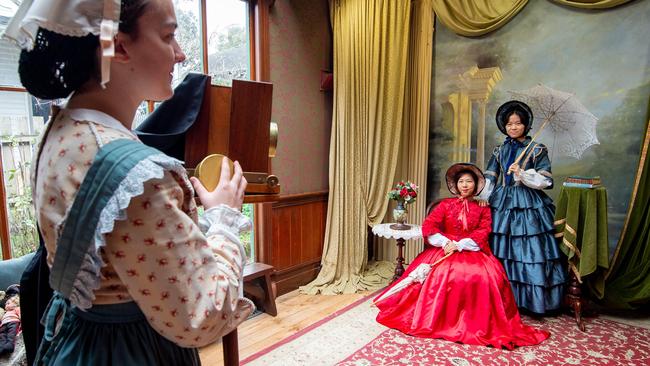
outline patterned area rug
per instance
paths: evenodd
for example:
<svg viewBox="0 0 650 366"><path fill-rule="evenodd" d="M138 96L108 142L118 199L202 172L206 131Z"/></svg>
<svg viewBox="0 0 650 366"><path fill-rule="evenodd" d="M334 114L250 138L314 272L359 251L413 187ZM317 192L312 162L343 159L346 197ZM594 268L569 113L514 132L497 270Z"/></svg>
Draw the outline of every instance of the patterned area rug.
<svg viewBox="0 0 650 366"><path fill-rule="evenodd" d="M388 328L375 322L377 309L370 306L371 295L334 313L291 336L259 352L241 360L240 365L260 366L323 365L333 365L349 356L372 341Z"/></svg>
<svg viewBox="0 0 650 366"><path fill-rule="evenodd" d="M371 305L371 297L367 297L328 317L292 336L243 360L242 365L338 365L350 366L383 365L650 365L650 330L603 319L591 318L586 320L587 332L580 332L571 316L550 317L539 320L523 317L527 324L551 331L551 337L539 345L520 348L510 351L486 347L459 344L441 340L424 339L407 336L398 331L386 328L376 323L375 318L378 310Z"/></svg>

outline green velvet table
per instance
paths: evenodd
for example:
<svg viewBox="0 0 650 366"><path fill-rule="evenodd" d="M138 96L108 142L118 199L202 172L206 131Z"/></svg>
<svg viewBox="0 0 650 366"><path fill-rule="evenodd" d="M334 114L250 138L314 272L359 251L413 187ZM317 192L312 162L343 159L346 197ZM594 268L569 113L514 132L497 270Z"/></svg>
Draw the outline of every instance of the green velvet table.
<svg viewBox="0 0 650 366"><path fill-rule="evenodd" d="M607 192L604 187L588 188L562 187L556 206L555 220L556 236L561 241L560 248L568 257L571 279L566 300L574 310L579 327L584 331L584 324L581 317L581 313L583 305L581 286L587 276L595 279L597 273L606 270L609 266L609 254L607 224Z"/></svg>
<svg viewBox="0 0 650 366"><path fill-rule="evenodd" d="M590 275L600 269L606 269L610 266L608 260L609 256L607 222L607 193L605 187L593 188L584 188L562 187L557 203L555 216L556 236L561 238L561 248L568 257L571 269L582 283L582 277Z"/></svg>

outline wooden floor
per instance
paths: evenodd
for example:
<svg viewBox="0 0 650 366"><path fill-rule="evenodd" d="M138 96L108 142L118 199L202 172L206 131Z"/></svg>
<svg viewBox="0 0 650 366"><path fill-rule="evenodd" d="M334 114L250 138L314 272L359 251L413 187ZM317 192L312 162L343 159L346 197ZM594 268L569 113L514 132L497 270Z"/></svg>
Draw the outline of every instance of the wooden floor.
<svg viewBox="0 0 650 366"><path fill-rule="evenodd" d="M276 298L278 317L272 317L267 314L262 314L246 321L238 327L239 349L239 355L241 360L297 332L355 301L367 295L367 293L331 296L321 295L309 295L299 294L297 290ZM222 347L221 342L202 348L199 353L203 365L223 365Z"/></svg>

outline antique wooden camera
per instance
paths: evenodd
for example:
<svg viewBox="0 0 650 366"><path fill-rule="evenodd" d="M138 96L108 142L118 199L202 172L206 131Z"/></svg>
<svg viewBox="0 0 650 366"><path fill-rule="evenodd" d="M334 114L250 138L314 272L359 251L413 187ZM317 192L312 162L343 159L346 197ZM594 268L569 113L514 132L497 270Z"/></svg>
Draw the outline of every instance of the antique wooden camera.
<svg viewBox="0 0 650 366"><path fill-rule="evenodd" d="M240 163L248 183L246 191L245 202L263 202L277 200L280 192L279 178L271 173L271 165L270 158L275 155L278 133L277 125L271 121L272 95L273 87L271 83L242 80L233 80L232 87L211 85L208 80L201 109L195 122L185 135L185 165L191 175L194 168L210 154L220 154ZM220 170L213 173L220 174Z"/></svg>

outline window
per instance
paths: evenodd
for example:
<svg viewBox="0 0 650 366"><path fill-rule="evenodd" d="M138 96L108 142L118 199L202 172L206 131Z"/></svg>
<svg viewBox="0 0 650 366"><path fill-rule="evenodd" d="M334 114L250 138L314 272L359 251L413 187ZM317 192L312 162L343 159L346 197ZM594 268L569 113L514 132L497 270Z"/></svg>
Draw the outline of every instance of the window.
<svg viewBox="0 0 650 366"><path fill-rule="evenodd" d="M208 74L212 75L212 84L230 86L233 79L250 79L250 46L248 10L248 4L240 0L207 1L207 46Z"/></svg>
<svg viewBox="0 0 650 366"><path fill-rule="evenodd" d="M218 85L231 86L233 79L250 79L251 72L250 37L249 20L248 15L250 6L247 2L239 0L221 0L217 1L206 1L206 19L207 49L203 50L207 53L207 73L212 77L212 84ZM254 234L253 230L240 236L250 262L254 261L255 255ZM252 221L254 220L252 204L245 204L241 211Z"/></svg>
<svg viewBox="0 0 650 366"><path fill-rule="evenodd" d="M173 0L179 25L176 36L180 46L186 55L186 61L175 66L173 82L174 86L181 82L189 72L203 72L209 74L212 78L212 84L230 86L233 79L250 79L251 61L250 55L249 6L247 2L239 0L202 0L203 4L198 0ZM244 233L240 238L250 261L254 260L254 232ZM142 122L146 117L160 103L152 103L144 102L137 111L134 126ZM246 204L241 211L253 221L253 204ZM202 5L206 11L206 24L202 26L201 21L201 11ZM203 40L204 28L207 35L205 43ZM207 66L203 63L207 58Z"/></svg>
<svg viewBox="0 0 650 366"><path fill-rule="evenodd" d="M186 55L186 60L182 63L176 65L174 72L173 85L175 86L182 81L189 72L203 72L203 56L202 41L203 37L200 11L201 5L199 0L173 0L175 8L178 25L176 33L176 38L181 48Z"/></svg>
<svg viewBox="0 0 650 366"><path fill-rule="evenodd" d="M4 183L9 224L9 240L11 244L11 255L15 257L29 253L36 249L38 242L36 231L36 219L31 197L30 174L30 167L34 157L37 136L41 133L49 116L51 102L39 100L23 91L16 90L14 91L0 91L0 145L1 151Z"/></svg>
<svg viewBox="0 0 650 366"><path fill-rule="evenodd" d="M38 242L36 231L36 220L31 198L30 175L30 167L33 156L35 140L49 117L49 102L43 102L29 95L21 86L17 70L17 65L20 51L6 40L0 40L0 155L2 159L2 182L6 196L6 202L0 202L4 205L8 214L8 225L1 225L2 237L6 235L9 243L3 242L3 256L20 256L36 249ZM3 32L9 21L18 8L18 1L0 0L0 33Z"/></svg>
<svg viewBox="0 0 650 366"><path fill-rule="evenodd" d="M203 51L202 47L203 31L202 33L200 10L201 4L199 0L173 0L178 24L176 34L176 38L181 48L186 55L186 59L183 63L175 65L173 73L172 85L175 87L182 81L189 72L203 72ZM144 101L139 107L134 118L133 127L134 128L144 121L149 114L155 109L157 103Z"/></svg>
<svg viewBox="0 0 650 366"><path fill-rule="evenodd" d="M21 85L17 71L19 50L7 41L0 40L0 148L6 200L5 204L9 213L8 229L0 219L0 232L8 230L9 243L1 242L4 252L16 257L35 250L38 244L35 215L31 199L29 167L33 158L36 138L49 118L51 102L39 100L28 94ZM231 85L232 79L249 79L251 75L250 15L253 4L243 0L173 0L179 25L176 36L187 58L183 63L176 65L174 72L173 85L180 83L189 72L201 72L211 74L214 84ZM17 10L21 0L0 0L0 34ZM144 102L137 110L134 122L134 127L144 120L158 103ZM249 258L254 258L254 236L250 233L242 236ZM253 220L253 205L245 205L243 212ZM201 23L205 18L207 24Z"/></svg>

